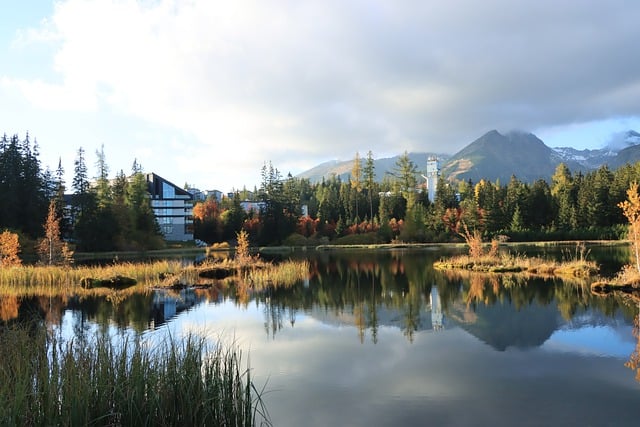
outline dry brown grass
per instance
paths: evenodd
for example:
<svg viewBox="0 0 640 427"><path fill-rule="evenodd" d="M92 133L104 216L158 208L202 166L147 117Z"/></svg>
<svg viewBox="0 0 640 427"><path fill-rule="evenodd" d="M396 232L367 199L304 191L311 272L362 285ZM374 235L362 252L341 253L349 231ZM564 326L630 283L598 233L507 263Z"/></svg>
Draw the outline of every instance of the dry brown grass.
<svg viewBox="0 0 640 427"><path fill-rule="evenodd" d="M614 279L614 282L619 284L630 285L634 287L640 287L640 271L634 266L629 264L624 266Z"/></svg>
<svg viewBox="0 0 640 427"><path fill-rule="evenodd" d="M595 262L584 259L579 259L562 262L558 262L537 257L527 257L522 255L502 254L492 255L488 253L475 258L470 255L461 255L434 263L434 268L442 270L447 269L462 269L481 272L492 272L496 273L517 272L524 272L536 275L547 276L561 276L588 277L597 273L598 267Z"/></svg>

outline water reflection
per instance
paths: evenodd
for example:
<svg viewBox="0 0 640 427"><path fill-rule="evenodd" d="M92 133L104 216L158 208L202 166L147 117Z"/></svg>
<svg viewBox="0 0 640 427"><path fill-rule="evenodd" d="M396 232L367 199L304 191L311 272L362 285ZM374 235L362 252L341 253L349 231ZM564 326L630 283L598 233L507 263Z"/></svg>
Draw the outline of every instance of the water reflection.
<svg viewBox="0 0 640 427"><path fill-rule="evenodd" d="M42 319L49 327L60 326L65 312L72 312L80 316L79 323L91 322L104 328L109 327L125 328L140 333L158 328L184 312L203 304L214 305L230 302L243 309L253 304L261 309L265 334L273 341L283 329L295 328L299 316L311 317L327 325L349 325L356 329L358 342L378 344L381 327L398 328L409 343L413 342L417 332L461 328L497 351L540 347L557 331L575 321L585 321L592 326L617 325L620 321L630 326L635 319L635 336L638 340L638 306L615 297L592 297L586 282L561 280L556 278L531 278L515 275L491 275L434 271L430 265L442 255L435 251L390 251L376 252L321 253L310 257L311 273L308 282L286 289L274 288L260 294L240 285L176 291L157 291L126 295L121 298L96 297L28 297L0 296L0 320L17 322L34 318ZM640 377L639 343L627 364ZM599 254L601 260L612 258L615 266L624 255L617 248L613 253L608 249Z"/></svg>
<svg viewBox="0 0 640 427"><path fill-rule="evenodd" d="M640 301L636 304L638 304L638 315L635 316L634 323L633 334L637 341L636 346L634 350L630 356L628 362L624 365L636 372L636 380L640 382Z"/></svg>

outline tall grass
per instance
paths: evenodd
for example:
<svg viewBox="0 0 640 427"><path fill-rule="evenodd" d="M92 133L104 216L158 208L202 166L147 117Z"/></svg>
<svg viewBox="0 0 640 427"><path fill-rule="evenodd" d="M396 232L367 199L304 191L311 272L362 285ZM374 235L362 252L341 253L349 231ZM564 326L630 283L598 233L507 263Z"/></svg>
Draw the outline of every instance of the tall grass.
<svg viewBox="0 0 640 427"><path fill-rule="evenodd" d="M453 269L462 269L481 272L526 272L532 274L551 276L552 275L564 276L587 277L592 276L597 273L598 269L597 263L582 257L574 259L570 259L560 262L545 259L538 257L528 257L523 255L503 254L492 255L486 254L480 256L472 257L469 255L461 255L438 261L433 264L434 268L442 270Z"/></svg>
<svg viewBox="0 0 640 427"><path fill-rule="evenodd" d="M162 260L148 263L120 263L104 266L77 266L71 267L28 265L0 269L0 294L7 295L48 295L54 293L76 292L83 282L89 279L106 279L119 276L133 278L138 284L143 285L157 284L166 275L179 273L183 265L177 261Z"/></svg>
<svg viewBox="0 0 640 427"><path fill-rule="evenodd" d="M261 268L250 269L245 275L244 279L253 285L257 289L262 289L268 286L290 287L309 277L310 265L308 261L288 261L276 264L268 264Z"/></svg>
<svg viewBox="0 0 640 427"><path fill-rule="evenodd" d="M66 343L56 339L39 326L30 328L12 327L0 331L0 425L84 425L111 426L126 425L149 426L200 425L223 426L254 426L258 417L264 424L270 424L259 394L251 380L250 370L241 370L241 354L233 349L223 349L221 345L211 346L205 338L188 336L179 342L171 338L157 345L149 346L138 338L114 344L110 337L104 335L89 343L80 337Z"/></svg>

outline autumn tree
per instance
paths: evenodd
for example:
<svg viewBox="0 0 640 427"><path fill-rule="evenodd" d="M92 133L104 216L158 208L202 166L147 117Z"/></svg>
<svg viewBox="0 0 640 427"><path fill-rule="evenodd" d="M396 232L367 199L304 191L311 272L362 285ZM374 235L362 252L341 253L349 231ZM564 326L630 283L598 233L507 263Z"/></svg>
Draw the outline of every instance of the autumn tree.
<svg viewBox="0 0 640 427"><path fill-rule="evenodd" d="M18 235L6 230L0 234L0 267L8 267L21 265L21 261L18 255L20 251L20 247Z"/></svg>
<svg viewBox="0 0 640 427"><path fill-rule="evenodd" d="M221 217L221 210L215 198L211 197L204 201L196 203L193 208L194 226L194 237L210 243L220 241L223 233Z"/></svg>
<svg viewBox="0 0 640 427"><path fill-rule="evenodd" d="M557 205L558 211L557 219L558 225L561 229L570 229L576 227L576 194L574 181L569 169L564 163L560 163L556 168L555 172L551 179L552 180L551 193Z"/></svg>
<svg viewBox="0 0 640 427"><path fill-rule="evenodd" d="M627 192L627 200L619 203L618 205L622 210L624 215L629 222L629 237L631 241L635 256L636 268L640 273L640 196L638 193L638 182L632 182Z"/></svg>
<svg viewBox="0 0 640 427"><path fill-rule="evenodd" d="M73 252L69 248L67 243L61 240L60 231L60 221L57 215L56 208L56 203L54 199L50 203L47 217L44 225L45 237L39 240L37 247L37 252L42 263L50 265L69 265L72 261Z"/></svg>
<svg viewBox="0 0 640 427"><path fill-rule="evenodd" d="M237 244L236 248L235 257L236 261L241 265L246 265L250 263L253 259L250 254L250 249L249 234L245 230L241 230L241 231L237 233Z"/></svg>

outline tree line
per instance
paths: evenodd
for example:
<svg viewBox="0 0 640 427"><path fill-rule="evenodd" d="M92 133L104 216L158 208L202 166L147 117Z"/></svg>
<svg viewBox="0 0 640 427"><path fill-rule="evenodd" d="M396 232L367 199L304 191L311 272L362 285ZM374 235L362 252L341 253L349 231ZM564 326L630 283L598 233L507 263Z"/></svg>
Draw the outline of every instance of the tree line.
<svg viewBox="0 0 640 427"><path fill-rule="evenodd" d="M314 184L307 179L292 177L290 173L285 177L269 162L263 165L261 186L252 192L238 192L234 198L210 199L195 204L194 211L196 237L209 242L227 241L240 229L247 230L255 244L314 244L326 242L349 243L426 242L447 242L459 239L462 225L472 230L479 230L486 239L498 237L517 241L591 239L619 239L625 236L627 222L619 205L626 197L626 192L632 183L640 181L640 164L629 164L612 171L605 165L591 172L572 171L563 163L558 165L550 181L540 179L530 183L521 181L514 174L508 183L487 181L449 181L442 176L438 181L435 199L430 201L418 167L405 152L397 161L394 169L380 180L376 180L372 152L363 159L356 152L350 176L345 180L333 175ZM259 208L249 212L241 210L240 199L260 202ZM302 216L303 205L307 213Z"/></svg>
<svg viewBox="0 0 640 427"><path fill-rule="evenodd" d="M40 163L38 142L27 134L23 140L17 134L9 137L5 133L0 140L0 231L7 231L18 235L23 253L27 256L36 253L39 239L51 237L52 221L56 220L61 240L74 243L77 251L98 251L150 249L162 246L163 242L147 193L146 177L140 164L134 160L131 172L128 176L121 169L113 179L109 179L109 169L103 147L96 151L96 166L99 176L89 177L85 150L80 146L74 160L74 173L69 195L64 178L65 172L60 158L56 171L52 171Z"/></svg>
<svg viewBox="0 0 640 427"><path fill-rule="evenodd" d="M531 183L520 181L515 174L507 184L483 180L476 182L439 179L435 199L430 202L423 187L419 169L406 152L396 161L395 169L377 180L372 151L363 158L356 152L350 176L344 180L336 175L317 182L282 174L270 161L262 166L260 186L251 192L244 190L220 201L213 198L194 204L194 236L209 243L233 241L241 230L247 231L253 243L263 245L328 243L445 242L458 239L461 223L489 238L504 236L513 240L588 239L618 239L626 233L626 220L619 206L632 182L640 182L640 164L628 165L612 171L606 165L592 172L570 171L565 164L560 164L549 182L541 179ZM71 191L67 192L61 158L55 171L43 167L40 161L37 141L27 134L24 139L5 135L0 139L0 229L18 233L21 240L35 242L21 246L26 250L45 236L49 205L53 201L61 238L76 245L77 251L141 250L162 247L163 240L150 205L145 174L135 159L128 175L121 170L111 180L103 146L95 152L97 176L89 178L85 151L81 146L76 153ZM247 199L259 207L247 212L241 204Z"/></svg>

